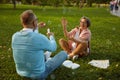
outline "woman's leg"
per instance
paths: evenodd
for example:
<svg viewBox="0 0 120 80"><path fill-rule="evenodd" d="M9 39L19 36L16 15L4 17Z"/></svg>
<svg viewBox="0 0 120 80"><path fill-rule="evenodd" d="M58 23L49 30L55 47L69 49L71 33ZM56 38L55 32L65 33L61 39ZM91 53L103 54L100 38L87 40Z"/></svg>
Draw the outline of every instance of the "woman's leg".
<svg viewBox="0 0 120 80"><path fill-rule="evenodd" d="M59 42L59 44L63 50L68 51L66 52L71 53L71 50L69 44L66 40L62 39L60 39Z"/></svg>
<svg viewBox="0 0 120 80"><path fill-rule="evenodd" d="M86 53L87 49L86 51L87 47L87 43L81 43L77 45L79 46L76 47L76 49L74 49L70 55L70 57L73 57L75 55L80 55L80 57L88 53Z"/></svg>

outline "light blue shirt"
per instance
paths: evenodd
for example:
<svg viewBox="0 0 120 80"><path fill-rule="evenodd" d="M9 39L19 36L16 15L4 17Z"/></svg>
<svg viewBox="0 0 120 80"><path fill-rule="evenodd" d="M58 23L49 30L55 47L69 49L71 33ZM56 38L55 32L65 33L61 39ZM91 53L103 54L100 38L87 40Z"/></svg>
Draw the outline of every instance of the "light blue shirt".
<svg viewBox="0 0 120 80"><path fill-rule="evenodd" d="M44 51L51 51L51 52L55 51L57 47L56 42L53 36L50 36L50 39L49 39L45 36L42 34L36 33L32 31L34 30L30 29L25 29L24 31L24 29L20 31L15 33L12 37L12 42L13 56L16 66L17 73L22 76L31 77L35 77L40 76L41 73L45 71L45 66Z"/></svg>

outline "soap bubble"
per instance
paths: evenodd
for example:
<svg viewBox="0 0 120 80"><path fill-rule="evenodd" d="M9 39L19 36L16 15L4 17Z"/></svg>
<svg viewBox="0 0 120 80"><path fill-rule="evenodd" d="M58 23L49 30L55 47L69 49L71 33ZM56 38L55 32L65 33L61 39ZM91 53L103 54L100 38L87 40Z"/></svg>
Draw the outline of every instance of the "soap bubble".
<svg viewBox="0 0 120 80"><path fill-rule="evenodd" d="M114 31L117 29L115 27L111 29Z"/></svg>

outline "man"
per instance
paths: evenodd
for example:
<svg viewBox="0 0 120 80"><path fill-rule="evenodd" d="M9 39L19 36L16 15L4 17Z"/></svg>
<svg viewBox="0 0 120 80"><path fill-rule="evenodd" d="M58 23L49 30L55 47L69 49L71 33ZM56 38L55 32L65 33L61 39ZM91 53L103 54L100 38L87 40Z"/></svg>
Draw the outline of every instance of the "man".
<svg viewBox="0 0 120 80"><path fill-rule="evenodd" d="M80 21L80 23L79 27L77 27L73 29L69 32L68 32L66 27L67 25L67 20L66 19L62 19L62 23L64 35L68 38L68 41L64 40L65 39L61 39L60 38L59 43L61 47L62 48L69 53L69 57L72 58L77 57L74 55L79 55L79 57L81 57L89 54L90 52L89 44L91 36L91 33L89 29L88 28L90 25L90 20L86 17L82 17Z"/></svg>
<svg viewBox="0 0 120 80"><path fill-rule="evenodd" d="M59 66L65 61L67 57L67 53L63 51L59 52L56 56L49 60L45 62L44 53L44 51L48 51L52 52L56 50L57 47L56 42L54 38L53 33L48 33L49 39L47 37L40 33L40 34L36 32L38 28L37 25L37 18L35 14L34 14L32 10L27 10L23 12L20 17L23 28L21 31L15 33L12 37L12 42L13 56L16 66L17 73L21 76L26 77L33 79L38 79L42 80L46 78L49 74Z"/></svg>

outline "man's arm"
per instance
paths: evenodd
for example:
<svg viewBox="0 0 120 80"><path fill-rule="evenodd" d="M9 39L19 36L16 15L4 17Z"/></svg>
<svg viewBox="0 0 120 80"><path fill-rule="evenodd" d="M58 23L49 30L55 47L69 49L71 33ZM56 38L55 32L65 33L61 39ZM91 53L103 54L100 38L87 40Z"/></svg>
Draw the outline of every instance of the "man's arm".
<svg viewBox="0 0 120 80"><path fill-rule="evenodd" d="M53 35L50 36L50 39L48 39L45 35L41 34L36 34L38 35L34 35L37 37L33 39L33 40L35 44L37 49L40 49L46 51L52 51L50 52L56 51L57 47L57 45Z"/></svg>

